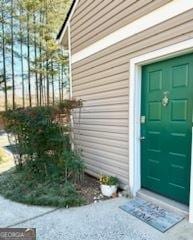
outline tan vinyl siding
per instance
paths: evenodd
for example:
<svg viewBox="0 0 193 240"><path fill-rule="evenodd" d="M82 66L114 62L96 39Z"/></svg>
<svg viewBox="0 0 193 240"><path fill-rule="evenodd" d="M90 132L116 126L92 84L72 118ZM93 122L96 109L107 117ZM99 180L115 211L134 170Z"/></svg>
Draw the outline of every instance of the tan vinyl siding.
<svg viewBox="0 0 193 240"><path fill-rule="evenodd" d="M158 8L171 1L172 0L131 0L127 1L119 0L113 1L107 0L103 1L97 0L87 5L81 13L73 17L71 23L71 39L73 47L72 48L72 53L77 52L109 34L130 23L138 18L143 16Z"/></svg>
<svg viewBox="0 0 193 240"><path fill-rule="evenodd" d="M112 45L111 47L107 48L100 52L96 54L91 56L87 59L80 61L72 65L74 78L73 77L73 81L75 81L77 73L81 73L88 69L92 70L94 68L98 65L102 65L107 62L110 62L112 67L112 61L120 58L123 56L127 57L129 53L131 59L132 55L136 55L136 51L142 50L149 46L156 45L157 43L161 44L162 42L166 42L166 40L172 39L178 36L180 37L185 33L190 32L190 39L191 37L192 26L193 16L193 10L190 10L185 13L171 19L167 21L135 35L129 38L124 40L117 44ZM101 63L101 57L104 59ZM89 65L86 63L89 62ZM120 66L115 66L118 67Z"/></svg>
<svg viewBox="0 0 193 240"><path fill-rule="evenodd" d="M71 22L74 25L78 23L80 21L82 21L82 24L87 20L89 16L94 14L95 13L95 9L100 10L106 6L107 6L113 1L111 0L93 0L87 1L89 0L82 0L82 2L83 3L79 3L80 7L78 8L77 9L76 14L74 14ZM83 4L84 1L85 4ZM83 19L84 17L84 21Z"/></svg>
<svg viewBox="0 0 193 240"><path fill-rule="evenodd" d="M167 21L111 46L91 56L72 65L72 69L73 97L84 99L83 108L79 119L78 114L74 114L75 128L75 142L83 151L83 157L86 163L88 172L94 175L107 174L116 175L123 183L128 184L129 179L128 140L129 142L128 130L129 72L129 60L133 57L188 39L193 38L193 9L185 13Z"/></svg>
<svg viewBox="0 0 193 240"><path fill-rule="evenodd" d="M81 12L85 12L85 11L92 2L94 2L94 0L79 0L74 13L73 14L73 18L72 20L78 17L83 13Z"/></svg>

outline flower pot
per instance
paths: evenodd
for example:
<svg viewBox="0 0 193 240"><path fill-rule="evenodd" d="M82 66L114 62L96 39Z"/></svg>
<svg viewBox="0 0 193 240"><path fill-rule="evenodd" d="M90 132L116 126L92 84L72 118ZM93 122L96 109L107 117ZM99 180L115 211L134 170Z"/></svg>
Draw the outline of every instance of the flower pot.
<svg viewBox="0 0 193 240"><path fill-rule="evenodd" d="M113 197L111 196L117 192L117 185L105 185L101 184L100 186L102 194L107 197Z"/></svg>

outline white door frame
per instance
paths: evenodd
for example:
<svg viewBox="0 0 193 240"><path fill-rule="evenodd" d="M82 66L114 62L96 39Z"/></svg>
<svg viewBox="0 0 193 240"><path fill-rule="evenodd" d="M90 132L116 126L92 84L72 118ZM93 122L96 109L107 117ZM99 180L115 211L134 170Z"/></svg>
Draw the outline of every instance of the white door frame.
<svg viewBox="0 0 193 240"><path fill-rule="evenodd" d="M141 187L141 175L140 166L141 162L140 155L140 125L141 103L141 81L142 79L141 74L141 70L143 65L158 61L192 52L193 52L193 39L190 39L152 52L141 55L130 60L129 97L129 183L131 194L135 197L138 190L139 191ZM189 217L189 221L193 223L193 144L192 145L191 165L190 190L190 194ZM193 142L193 136L191 141Z"/></svg>

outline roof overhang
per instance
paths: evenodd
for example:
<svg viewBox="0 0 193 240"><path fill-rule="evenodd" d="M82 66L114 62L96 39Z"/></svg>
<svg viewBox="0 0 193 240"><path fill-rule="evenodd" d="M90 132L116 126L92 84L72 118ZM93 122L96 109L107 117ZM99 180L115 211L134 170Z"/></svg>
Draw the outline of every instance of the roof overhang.
<svg viewBox="0 0 193 240"><path fill-rule="evenodd" d="M62 26L56 38L57 42L65 48L68 48L68 38L69 30L68 32L69 23L74 12L79 0L73 0L69 10Z"/></svg>
<svg viewBox="0 0 193 240"><path fill-rule="evenodd" d="M61 39L57 39L57 43L65 49L69 49L69 36L68 25L66 29L67 30L65 30L63 35L62 35Z"/></svg>

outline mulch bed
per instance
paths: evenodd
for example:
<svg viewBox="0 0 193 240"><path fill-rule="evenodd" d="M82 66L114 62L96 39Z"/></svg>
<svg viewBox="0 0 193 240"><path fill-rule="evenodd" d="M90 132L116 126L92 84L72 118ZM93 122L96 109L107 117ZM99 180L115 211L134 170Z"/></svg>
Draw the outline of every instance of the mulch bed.
<svg viewBox="0 0 193 240"><path fill-rule="evenodd" d="M82 197L86 200L86 204L95 203L105 200L109 199L108 197L104 197L101 193L100 189L100 185L97 179L87 174L85 174L84 181L80 184L76 186L77 191L79 192Z"/></svg>

